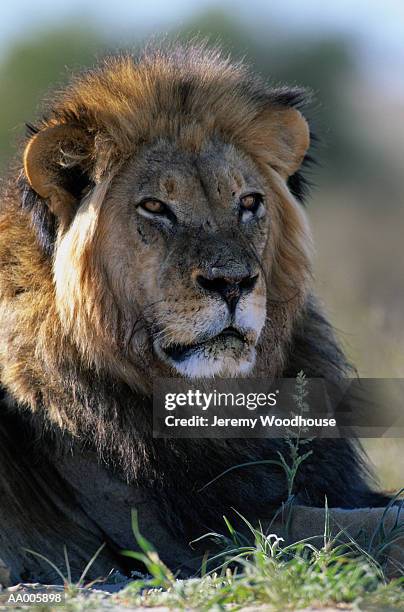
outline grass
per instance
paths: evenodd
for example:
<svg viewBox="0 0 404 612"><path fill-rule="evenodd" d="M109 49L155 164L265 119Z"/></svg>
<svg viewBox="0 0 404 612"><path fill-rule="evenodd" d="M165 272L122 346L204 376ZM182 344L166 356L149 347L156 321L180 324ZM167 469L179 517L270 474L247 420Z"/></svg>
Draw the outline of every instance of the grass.
<svg viewBox="0 0 404 612"><path fill-rule="evenodd" d="M204 564L201 577L185 580L178 580L168 567L163 563L154 547L139 531L136 512L132 511L132 525L140 552L124 551L125 555L143 563L149 575L131 582L122 592L107 596L101 593L89 592L69 583L65 576L66 601L63 609L67 611L124 609L151 608L157 607L172 610L239 610L246 609L278 611L325 607L330 608L344 603L344 609L363 610L404 610L404 577L388 582L376 560L358 547L355 543L339 545L329 538L327 522L324 526L322 547L316 547L309 541L302 541L286 547L281 538L274 534L267 535L260 529L248 524L252 536L251 541L234 529L228 519L224 519L225 533L206 534L221 546L222 550L209 559L209 565L215 566L207 572L208 560ZM41 606L40 610L51 610L51 607Z"/></svg>
<svg viewBox="0 0 404 612"><path fill-rule="evenodd" d="M223 542L224 552L215 556L219 563L216 568L198 579L178 582L159 560L153 547L148 543L142 541L142 553L138 553L137 560L142 557L152 577L149 581L139 581L129 586L121 596L131 605L166 606L172 609L194 608L200 610L224 609L228 607L239 609L249 606L268 606L273 610L280 610L302 608L315 604L324 606L341 602L367 606L370 602L394 607L403 603L403 578L387 583L379 566L372 558L355 554L355 549L346 545L333 547L325 532L323 548L316 548L309 542L299 542L291 546L283 546L282 541L275 534L265 535L261 530L250 527L255 540L253 545L240 544L238 535L227 521L229 536L215 537Z"/></svg>
<svg viewBox="0 0 404 612"><path fill-rule="evenodd" d="M66 569L66 575L47 557L35 551L26 548L25 551L43 561L49 565L61 579L64 587L64 590L67 595L76 596L80 589L85 588L89 589L99 581L96 580L86 583L85 579L95 561L105 547L105 542L97 550L88 562L82 572L76 583L72 581L71 569L66 546L64 546L64 554Z"/></svg>
<svg viewBox="0 0 404 612"><path fill-rule="evenodd" d="M145 578L133 581L125 590L105 600L98 596L85 597L82 593L68 593L65 610L92 609L102 610L119 605L133 609L139 607L147 608L162 607L174 610L239 610L253 606L255 611L261 609L277 611L301 609L311 606L320 607L348 604L355 610L404 610L404 577L387 582L379 565L373 558L363 553L355 544L334 546L324 525L324 542L322 547L317 548L307 540L287 546L274 534L267 535L249 525L254 541L250 544L243 540L244 536L236 532L226 518L226 534L208 534L222 545L222 551L210 559L216 567L199 578L178 581L170 570L160 559L152 544L140 534L135 511L133 517L133 528L140 552L125 551L126 555L143 562L149 575Z"/></svg>

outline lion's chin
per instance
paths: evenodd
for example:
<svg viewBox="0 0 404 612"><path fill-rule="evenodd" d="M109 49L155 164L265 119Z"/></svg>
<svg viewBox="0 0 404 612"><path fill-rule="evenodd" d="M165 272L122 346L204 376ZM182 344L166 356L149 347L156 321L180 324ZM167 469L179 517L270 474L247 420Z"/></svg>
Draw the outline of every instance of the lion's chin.
<svg viewBox="0 0 404 612"><path fill-rule="evenodd" d="M206 342L192 345L172 345L163 349L157 342L154 346L157 356L182 376L189 378L207 378L217 376L226 377L245 376L251 371L255 363L256 355L255 347L248 342L241 334L233 333L222 333Z"/></svg>

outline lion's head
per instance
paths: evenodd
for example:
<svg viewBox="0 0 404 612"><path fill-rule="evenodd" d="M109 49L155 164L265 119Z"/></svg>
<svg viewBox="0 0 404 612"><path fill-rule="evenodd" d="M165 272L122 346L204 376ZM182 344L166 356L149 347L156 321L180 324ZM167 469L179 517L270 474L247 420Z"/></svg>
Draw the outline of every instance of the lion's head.
<svg viewBox="0 0 404 612"><path fill-rule="evenodd" d="M31 133L24 155L25 175L37 200L31 208L44 206L40 222L53 268L56 308L64 338L69 340L88 363L105 368L136 385L156 375L205 376L235 376L279 373L293 325L306 298L310 269L310 240L303 211L289 188L298 186L298 171L309 145L309 129L297 106L302 100L301 90L272 89L250 75L245 68L222 59L219 54L198 47L150 53L137 62L130 57L115 58L81 76L52 102L45 120Z"/></svg>

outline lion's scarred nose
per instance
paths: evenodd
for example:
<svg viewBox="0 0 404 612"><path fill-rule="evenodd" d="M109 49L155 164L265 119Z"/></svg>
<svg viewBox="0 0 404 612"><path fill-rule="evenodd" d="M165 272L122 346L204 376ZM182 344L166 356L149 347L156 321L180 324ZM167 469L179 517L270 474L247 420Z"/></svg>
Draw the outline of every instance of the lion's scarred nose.
<svg viewBox="0 0 404 612"><path fill-rule="evenodd" d="M226 303L232 315L242 294L247 294L253 290L258 280L258 274L233 274L229 273L223 274L223 270L219 268L211 268L208 274L196 274L195 279L196 283L203 289L209 293L218 294Z"/></svg>

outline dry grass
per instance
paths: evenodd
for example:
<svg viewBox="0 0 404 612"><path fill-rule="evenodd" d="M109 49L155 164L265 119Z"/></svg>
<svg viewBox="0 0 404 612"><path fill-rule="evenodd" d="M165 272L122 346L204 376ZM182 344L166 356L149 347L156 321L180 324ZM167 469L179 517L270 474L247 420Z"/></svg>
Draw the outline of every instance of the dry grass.
<svg viewBox="0 0 404 612"><path fill-rule="evenodd" d="M347 198L346 194L334 195L332 202L315 202L309 211L317 250L316 263L317 288L348 354L362 377L381 378L404 378L404 334L403 315L404 293L404 251L403 244L404 210L359 207ZM374 464L382 486L388 489L402 487L404 470L404 439L365 440L365 445Z"/></svg>

